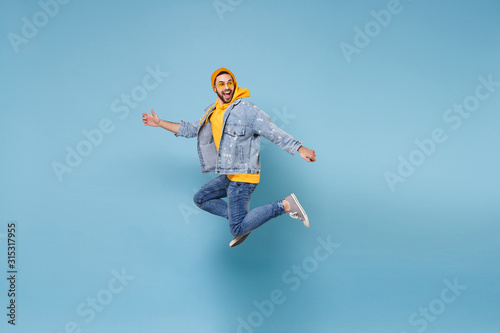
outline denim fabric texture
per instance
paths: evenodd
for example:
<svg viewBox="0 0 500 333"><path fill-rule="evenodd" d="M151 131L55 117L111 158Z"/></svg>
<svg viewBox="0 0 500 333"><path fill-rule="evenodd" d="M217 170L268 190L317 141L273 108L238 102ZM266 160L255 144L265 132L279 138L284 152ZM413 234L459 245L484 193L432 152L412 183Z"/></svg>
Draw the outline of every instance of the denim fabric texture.
<svg viewBox="0 0 500 333"><path fill-rule="evenodd" d="M249 211L251 195L257 186L257 184L230 181L226 175L221 175L203 186L194 196L194 202L200 208L208 212L228 219L230 231L233 236L242 236L255 229L271 219L285 213L285 211L282 200L264 205L253 209ZM221 199L227 197L227 202Z"/></svg>
<svg viewBox="0 0 500 333"><path fill-rule="evenodd" d="M210 121L206 121L213 109L213 104L205 108L202 120L190 123L181 120L179 130L175 135L189 138L197 137L197 149L202 172L207 173L214 172L218 174L259 174L261 169L260 158L260 149L261 135L292 155L294 155L302 143L275 125L270 116L265 113L252 103L238 98L226 110L223 120L223 130L218 153L213 138L211 125Z"/></svg>

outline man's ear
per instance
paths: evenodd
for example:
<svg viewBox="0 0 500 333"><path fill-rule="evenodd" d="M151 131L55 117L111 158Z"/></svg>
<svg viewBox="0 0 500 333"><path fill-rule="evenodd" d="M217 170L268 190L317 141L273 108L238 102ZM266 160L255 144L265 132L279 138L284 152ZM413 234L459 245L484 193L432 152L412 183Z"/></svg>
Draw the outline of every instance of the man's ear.
<svg viewBox="0 0 500 333"><path fill-rule="evenodd" d="M216 94L217 93L216 90L215 86L213 86L213 90Z"/></svg>

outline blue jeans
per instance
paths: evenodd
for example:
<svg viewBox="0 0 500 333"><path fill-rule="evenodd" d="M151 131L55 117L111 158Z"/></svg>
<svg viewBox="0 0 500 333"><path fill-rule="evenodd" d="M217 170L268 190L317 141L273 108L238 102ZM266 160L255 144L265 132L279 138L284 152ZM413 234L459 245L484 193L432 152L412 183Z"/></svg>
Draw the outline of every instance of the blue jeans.
<svg viewBox="0 0 500 333"><path fill-rule="evenodd" d="M194 202L200 208L208 212L228 219L231 234L235 236L242 236L257 228L269 220L285 213L285 211L282 200L261 206L249 211L251 194L255 189L257 184L230 181L226 175L221 175L203 186L194 196ZM221 199L227 196L227 202Z"/></svg>

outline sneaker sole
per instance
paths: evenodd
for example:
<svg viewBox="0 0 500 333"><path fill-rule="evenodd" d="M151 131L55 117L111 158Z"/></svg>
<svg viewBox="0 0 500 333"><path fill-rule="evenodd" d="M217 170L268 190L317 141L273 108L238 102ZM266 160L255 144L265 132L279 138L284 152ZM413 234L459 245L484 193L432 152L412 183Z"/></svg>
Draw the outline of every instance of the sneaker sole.
<svg viewBox="0 0 500 333"><path fill-rule="evenodd" d="M307 215L302 207L299 202L294 193L293 193L289 196L291 196L297 206L304 217L304 221L303 222L306 227L310 227L309 219L308 219Z"/></svg>
<svg viewBox="0 0 500 333"><path fill-rule="evenodd" d="M234 247L240 244L248 237L250 233L249 233L245 235L244 235L237 239L236 238L232 240L229 244L230 247Z"/></svg>

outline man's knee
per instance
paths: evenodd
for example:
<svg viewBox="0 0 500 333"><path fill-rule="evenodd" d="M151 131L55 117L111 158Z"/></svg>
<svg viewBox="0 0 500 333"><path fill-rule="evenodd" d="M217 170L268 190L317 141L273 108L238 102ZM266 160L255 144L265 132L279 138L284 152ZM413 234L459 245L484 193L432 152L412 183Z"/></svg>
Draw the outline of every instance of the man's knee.
<svg viewBox="0 0 500 333"><path fill-rule="evenodd" d="M203 193L202 195L201 190L197 191L199 192L196 192L193 198L193 200L196 206L201 207L201 206L203 202Z"/></svg>

